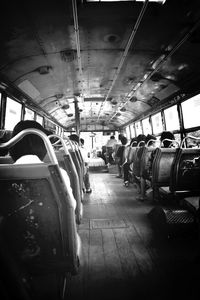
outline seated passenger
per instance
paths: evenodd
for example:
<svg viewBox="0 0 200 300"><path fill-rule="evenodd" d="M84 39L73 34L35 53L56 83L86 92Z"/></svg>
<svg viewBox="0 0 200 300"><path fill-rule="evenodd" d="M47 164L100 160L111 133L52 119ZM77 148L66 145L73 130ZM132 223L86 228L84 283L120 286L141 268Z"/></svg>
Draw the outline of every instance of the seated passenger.
<svg viewBox="0 0 200 300"><path fill-rule="evenodd" d="M171 147L172 142L168 141L164 141L166 140L164 139L175 140L174 134L172 132L168 131L163 131L160 138L161 143L163 142L163 146L161 145L161 147L167 148Z"/></svg>
<svg viewBox="0 0 200 300"><path fill-rule="evenodd" d="M19 141L13 146L11 147L9 151L10 155L14 161L15 164L26 164L43 163L43 160L47 152L45 145L41 137L40 137L35 134L28 134ZM26 129L30 129L32 128L40 130L44 133L46 134L45 130L40 124L35 121L29 120L25 120L27 121L20 121L14 128L12 133L12 137L16 136L18 133ZM71 199L73 208L75 209L76 207L76 202L72 193L72 190L70 185L70 181L68 175L64 169L60 168L66 187Z"/></svg>

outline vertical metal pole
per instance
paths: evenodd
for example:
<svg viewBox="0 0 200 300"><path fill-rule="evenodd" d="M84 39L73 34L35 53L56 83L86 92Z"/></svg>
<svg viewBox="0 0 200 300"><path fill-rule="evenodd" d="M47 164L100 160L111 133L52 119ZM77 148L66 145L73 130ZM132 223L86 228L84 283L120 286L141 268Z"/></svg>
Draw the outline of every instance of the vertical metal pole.
<svg viewBox="0 0 200 300"><path fill-rule="evenodd" d="M80 114L79 110L78 103L77 99L74 100L75 114L75 122L76 132L79 137L80 134Z"/></svg>

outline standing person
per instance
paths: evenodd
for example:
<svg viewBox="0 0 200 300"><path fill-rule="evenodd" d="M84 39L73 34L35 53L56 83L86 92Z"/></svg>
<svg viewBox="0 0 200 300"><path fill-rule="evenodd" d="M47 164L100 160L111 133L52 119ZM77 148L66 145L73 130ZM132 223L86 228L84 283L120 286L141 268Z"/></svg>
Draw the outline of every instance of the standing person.
<svg viewBox="0 0 200 300"><path fill-rule="evenodd" d="M107 160L107 164L111 164L114 162L113 155L112 157L115 147L116 143L117 145L117 140L116 140L114 135L113 134L107 142L106 145L106 152Z"/></svg>
<svg viewBox="0 0 200 300"><path fill-rule="evenodd" d="M122 170L123 160L123 156L126 144L127 144L127 138L124 136L122 136L121 139L121 146L119 146L119 147L116 154L116 160L118 167L118 174L117 178L122 178Z"/></svg>
<svg viewBox="0 0 200 300"><path fill-rule="evenodd" d="M92 191L91 187L90 187L89 170L89 161L88 157L87 152L84 146L84 140L82 137L80 140L80 149L83 159L85 166L84 181L85 189L86 193L91 193Z"/></svg>

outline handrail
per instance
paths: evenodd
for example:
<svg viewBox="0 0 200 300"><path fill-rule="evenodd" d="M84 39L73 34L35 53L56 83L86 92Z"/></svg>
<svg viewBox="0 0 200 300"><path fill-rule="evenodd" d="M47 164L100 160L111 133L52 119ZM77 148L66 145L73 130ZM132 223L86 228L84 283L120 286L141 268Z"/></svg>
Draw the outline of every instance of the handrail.
<svg viewBox="0 0 200 300"><path fill-rule="evenodd" d="M179 142L175 140L169 139L165 138L167 139L162 140L161 142L161 146L165 145L164 144L164 141L168 141L171 142L170 147L171 145L171 144L175 143L178 145L178 149L180 146Z"/></svg>
<svg viewBox="0 0 200 300"><path fill-rule="evenodd" d="M58 165L58 163L53 147L50 142L46 134L44 133L40 130L33 128L29 128L31 129L26 129L20 132L15 136L11 138L8 142L2 143L0 145L0 149L8 149L12 147L13 146L25 136L29 134L35 134L39 136L43 141L47 150L47 152L51 162Z"/></svg>
<svg viewBox="0 0 200 300"><path fill-rule="evenodd" d="M183 139L181 143L180 148L183 148L183 143L185 147L186 149L186 140L189 138L196 140L199 140L200 142L200 137L197 137L189 135L187 136Z"/></svg>
<svg viewBox="0 0 200 300"><path fill-rule="evenodd" d="M139 146L143 143L145 147L145 141L140 141L137 145L137 147L141 147Z"/></svg>
<svg viewBox="0 0 200 300"><path fill-rule="evenodd" d="M151 139L147 142L146 146L149 147L149 143L152 142L156 143L156 140L155 139Z"/></svg>
<svg viewBox="0 0 200 300"><path fill-rule="evenodd" d="M133 141L130 146L132 147L136 147L137 145L137 141ZM135 146L132 145L135 144Z"/></svg>
<svg viewBox="0 0 200 300"><path fill-rule="evenodd" d="M63 138L56 134L52 134L48 136L49 140L52 138L58 138L58 141L55 142L58 143L59 142L61 142L62 145L65 153L68 154L69 154L68 148L67 147L63 139ZM55 143L54 144L52 145L55 145Z"/></svg>

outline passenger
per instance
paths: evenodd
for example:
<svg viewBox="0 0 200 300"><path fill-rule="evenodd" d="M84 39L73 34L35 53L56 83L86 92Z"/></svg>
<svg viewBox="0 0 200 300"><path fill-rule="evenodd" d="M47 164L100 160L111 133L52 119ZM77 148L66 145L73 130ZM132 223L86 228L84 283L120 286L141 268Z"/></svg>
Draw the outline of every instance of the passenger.
<svg viewBox="0 0 200 300"><path fill-rule="evenodd" d="M9 149L10 156L11 156L14 161L15 164L28 164L43 163L43 160L47 152L46 148L43 141L41 137L40 137L35 134L28 134L13 146ZM35 121L29 120L25 120L27 121L21 121L17 123L13 130L12 135L12 137L16 136L18 133L26 129L30 129L32 128L40 130L44 133L46 134L45 130L40 124ZM68 175L64 169L60 168L66 187L71 199L73 207L75 211L76 206L76 202L72 193L72 190L70 185L70 181Z"/></svg>
<svg viewBox="0 0 200 300"><path fill-rule="evenodd" d="M106 151L107 163L108 167L109 165L114 163L113 152L114 154L115 145L117 144L117 140L116 140L114 135L113 134L107 142L106 145Z"/></svg>
<svg viewBox="0 0 200 300"><path fill-rule="evenodd" d="M123 156L124 150L127 143L127 138L125 136L121 136L121 145L118 149L116 155L116 160L118 167L118 173L117 178L122 178L122 172Z"/></svg>
<svg viewBox="0 0 200 300"><path fill-rule="evenodd" d="M164 148L168 148L171 147L172 143L173 142L167 141L163 141L166 139L175 140L174 134L172 132L168 131L163 131L161 135L161 139L160 137L161 142L163 142L163 144Z"/></svg>
<svg viewBox="0 0 200 300"><path fill-rule="evenodd" d="M85 188L86 193L91 193L92 191L91 187L90 187L89 170L89 162L87 152L84 146L84 140L82 137L80 140L80 149L85 165L84 182Z"/></svg>
<svg viewBox="0 0 200 300"><path fill-rule="evenodd" d="M130 165L133 162L126 162L126 164L125 162L123 166L124 180L124 184L127 188L129 186L130 180ZM135 137L136 138L132 138L130 143L130 147L136 147L137 145L137 138Z"/></svg>

